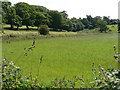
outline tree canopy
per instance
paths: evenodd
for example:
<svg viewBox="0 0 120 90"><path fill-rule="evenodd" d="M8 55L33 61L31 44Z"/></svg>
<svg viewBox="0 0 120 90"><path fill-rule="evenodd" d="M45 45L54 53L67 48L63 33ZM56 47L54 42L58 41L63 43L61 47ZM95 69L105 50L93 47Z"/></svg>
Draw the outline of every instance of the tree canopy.
<svg viewBox="0 0 120 90"><path fill-rule="evenodd" d="M47 26L54 29L52 30L58 31L59 29L69 31L74 31L74 32L83 30L84 29L91 29L98 28L96 27L102 28L103 25L106 25L117 24L117 20L115 19L110 19L110 17L104 16L103 18L99 16L93 17L90 15L86 15L86 18L76 18L74 17L70 19L68 16L67 12L64 10L60 12L56 10L50 10L43 6L31 5L30 5L27 3L22 2L16 3L16 4L12 6L11 2L2 2L2 7L4 12L3 15L3 23L10 24L12 29L15 27L13 26L17 26L17 29L23 25L25 25L27 30L28 28L29 30L29 26L35 26L40 27L40 25L49 25ZM105 26L104 27L105 29Z"/></svg>

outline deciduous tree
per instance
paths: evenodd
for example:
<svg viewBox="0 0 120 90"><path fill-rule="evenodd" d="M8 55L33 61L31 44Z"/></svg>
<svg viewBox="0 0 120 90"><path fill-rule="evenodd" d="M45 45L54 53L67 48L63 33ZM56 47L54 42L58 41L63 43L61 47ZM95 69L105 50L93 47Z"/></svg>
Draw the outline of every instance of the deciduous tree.
<svg viewBox="0 0 120 90"><path fill-rule="evenodd" d="M98 20L97 23L98 28L100 28L99 31L102 32L106 32L108 29L107 24L108 23L102 20Z"/></svg>

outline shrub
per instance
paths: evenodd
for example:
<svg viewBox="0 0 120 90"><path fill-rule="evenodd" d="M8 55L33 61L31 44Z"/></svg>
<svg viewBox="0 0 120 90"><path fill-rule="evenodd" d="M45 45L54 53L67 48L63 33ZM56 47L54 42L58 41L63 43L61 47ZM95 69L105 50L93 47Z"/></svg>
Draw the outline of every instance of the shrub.
<svg viewBox="0 0 120 90"><path fill-rule="evenodd" d="M45 35L49 34L49 30L47 25L41 25L39 29L38 30L39 33L43 35Z"/></svg>
<svg viewBox="0 0 120 90"><path fill-rule="evenodd" d="M17 36L13 34L9 34L9 37L13 37L13 38Z"/></svg>
<svg viewBox="0 0 120 90"><path fill-rule="evenodd" d="M18 67L14 65L14 63L5 58L4 58L2 62L2 83L0 87L4 90L13 89L20 89L21 88L25 90L29 88L35 88L39 87L39 86L36 79L31 77L33 76L31 75L30 75L27 77L23 77L22 72L21 74L21 69Z"/></svg>
<svg viewBox="0 0 120 90"><path fill-rule="evenodd" d="M94 85L90 87L94 88L92 87L97 88L95 87L104 89L105 88L109 90L109 89L114 88L115 90L120 89L120 70L118 69L119 70L115 70L115 69L111 67L107 69L106 70L99 65L99 69L97 70L94 66L94 64L92 65L93 67L92 71L95 76L95 78L93 79L96 79L92 82L93 84ZM119 64L119 56L120 56L116 48L116 46L112 47L114 48L115 56L114 57Z"/></svg>
<svg viewBox="0 0 120 90"><path fill-rule="evenodd" d="M120 89L120 70L116 70L112 68L112 67L106 70L99 65L99 69L98 70L95 68L93 68L93 72L95 76L94 80L95 79L93 82L90 82L94 84L90 87L95 88L101 88L101 89L105 88L109 89L113 88L117 90L118 89Z"/></svg>

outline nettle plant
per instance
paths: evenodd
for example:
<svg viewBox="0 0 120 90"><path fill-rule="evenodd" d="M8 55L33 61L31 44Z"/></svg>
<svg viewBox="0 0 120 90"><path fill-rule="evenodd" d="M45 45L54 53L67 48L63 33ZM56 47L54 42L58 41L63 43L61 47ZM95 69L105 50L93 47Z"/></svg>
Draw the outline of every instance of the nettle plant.
<svg viewBox="0 0 120 90"><path fill-rule="evenodd" d="M85 83L84 79L83 79L79 77L74 76L72 80L68 79L67 80L64 76L62 79L57 79L57 78L52 81L51 82L51 83L47 85L47 87L52 88L87 88L87 85Z"/></svg>
<svg viewBox="0 0 120 90"><path fill-rule="evenodd" d="M4 57L2 64L2 89L18 88L34 88L38 87L37 79L36 78L32 78L32 75L30 75L27 77L23 77L22 73L20 68L14 65L14 63L5 58Z"/></svg>
<svg viewBox="0 0 120 90"><path fill-rule="evenodd" d="M117 50L115 44L114 47L113 46L115 54L114 57L119 64L120 62L120 58L119 60L120 56L120 55Z"/></svg>
<svg viewBox="0 0 120 90"><path fill-rule="evenodd" d="M105 69L100 66L102 65L99 65L98 71L94 66L94 63L93 66L94 68L92 69L93 73L95 76L94 81L90 83L94 84L90 86L93 88L111 88L120 89L120 70L116 70L112 68L112 67L106 70Z"/></svg>

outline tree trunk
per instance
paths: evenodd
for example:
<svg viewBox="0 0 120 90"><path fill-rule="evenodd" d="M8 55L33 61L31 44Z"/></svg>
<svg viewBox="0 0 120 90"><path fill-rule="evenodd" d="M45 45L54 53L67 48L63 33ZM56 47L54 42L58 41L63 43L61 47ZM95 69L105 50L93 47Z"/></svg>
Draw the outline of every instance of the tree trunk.
<svg viewBox="0 0 120 90"><path fill-rule="evenodd" d="M19 26L17 26L17 30L19 30Z"/></svg>
<svg viewBox="0 0 120 90"><path fill-rule="evenodd" d="M118 20L118 33L120 33L120 20Z"/></svg>
<svg viewBox="0 0 120 90"><path fill-rule="evenodd" d="M13 29L13 26L12 23L10 29Z"/></svg>
<svg viewBox="0 0 120 90"><path fill-rule="evenodd" d="M26 28L29 29L29 27L30 26L26 25Z"/></svg>

